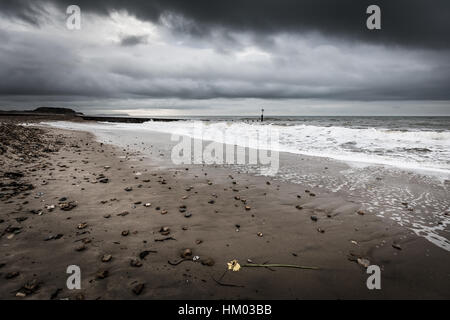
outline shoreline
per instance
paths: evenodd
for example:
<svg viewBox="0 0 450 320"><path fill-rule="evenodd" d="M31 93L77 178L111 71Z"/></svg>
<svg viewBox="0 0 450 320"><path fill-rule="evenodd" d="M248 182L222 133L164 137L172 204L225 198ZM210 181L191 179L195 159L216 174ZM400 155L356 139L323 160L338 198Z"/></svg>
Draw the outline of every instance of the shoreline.
<svg viewBox="0 0 450 320"><path fill-rule="evenodd" d="M196 165L185 168L161 168L142 160L142 156L125 149L95 141L93 135L85 132L45 128L48 134L62 141L59 150L48 154L49 158L39 158L30 165L14 162L10 163L9 171L21 171L34 188L27 197L22 193L1 204L2 232L9 225L21 228L18 233L5 233L0 239L0 262L5 264L0 270L1 299L15 299L15 293L27 282L36 278L40 288L25 298L48 299L57 291L57 298L119 299L326 299L429 298L448 299L449 253L391 221L370 214L358 215L360 204L347 201L339 197L314 191L317 195L311 196L304 186L236 172L226 168ZM317 266L321 270L253 269L227 273L223 281L244 287L227 287L216 283L226 269L226 262L236 258L244 264L248 258L257 263L285 263ZM355 257L367 259L382 268L382 290L367 290L365 269L355 261ZM82 271L82 290L68 290L65 286L67 265L79 265ZM200 257L200 262L187 261L175 266L168 263L179 259L180 251L187 248ZM78 205L69 211L61 210L57 205L64 196ZM99 271L108 270L108 276L103 279L98 278ZM192 216L186 218L180 210L183 205ZM146 284L138 295L132 290L141 284ZM11 272L21 272L12 279L4 279ZM101 262L103 256L111 254L111 262ZM44 241L48 237L60 234L61 238ZM42 210L42 214L32 214L29 210ZM138 256L144 251L149 251L143 259ZM137 258L142 266L131 265ZM52 206L56 208L50 211L44 206ZM76 250L84 242L85 249ZM392 244L398 244L401 250L394 248ZM107 178L106 184L98 181ZM167 226L169 230L158 232Z"/></svg>

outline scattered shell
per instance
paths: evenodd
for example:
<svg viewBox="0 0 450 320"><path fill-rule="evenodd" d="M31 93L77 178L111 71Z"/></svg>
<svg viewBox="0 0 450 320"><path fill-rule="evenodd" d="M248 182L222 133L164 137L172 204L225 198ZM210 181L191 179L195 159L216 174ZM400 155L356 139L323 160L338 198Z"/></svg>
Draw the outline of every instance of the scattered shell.
<svg viewBox="0 0 450 320"><path fill-rule="evenodd" d="M189 218L193 215L192 214L187 212L184 214L184 217Z"/></svg>
<svg viewBox="0 0 450 320"><path fill-rule="evenodd" d="M368 259L362 258L357 258L357 260L358 264L359 264L364 267L366 268L370 265L370 261Z"/></svg>
<svg viewBox="0 0 450 320"><path fill-rule="evenodd" d="M311 220L315 222L318 221L318 220L317 216L314 215L310 217Z"/></svg>
<svg viewBox="0 0 450 320"><path fill-rule="evenodd" d="M147 207L151 207L151 203L145 203L144 206Z"/></svg>
<svg viewBox="0 0 450 320"><path fill-rule="evenodd" d="M360 210L358 210L357 213L359 215L363 215L366 213L364 211Z"/></svg>
<svg viewBox="0 0 450 320"><path fill-rule="evenodd" d="M103 255L103 256L101 260L103 262L107 262L111 261L112 257L112 255L110 254L107 254Z"/></svg>
<svg viewBox="0 0 450 320"><path fill-rule="evenodd" d="M251 210L251 207L247 205L246 207L245 205L245 210L247 210L247 211Z"/></svg>
<svg viewBox="0 0 450 320"><path fill-rule="evenodd" d="M263 237L263 233L262 232L258 232L257 235L259 237Z"/></svg>
<svg viewBox="0 0 450 320"><path fill-rule="evenodd" d="M81 230L82 229L86 228L87 227L87 223L85 222L81 223L76 227Z"/></svg>
<svg viewBox="0 0 450 320"><path fill-rule="evenodd" d="M400 245L396 243L394 243L393 242L392 247L398 250L402 250L402 249Z"/></svg>
<svg viewBox="0 0 450 320"><path fill-rule="evenodd" d="M121 235L124 236L128 236L129 234L129 230L125 230L123 231L122 231Z"/></svg>
<svg viewBox="0 0 450 320"><path fill-rule="evenodd" d="M161 210L161 214L163 215L168 213L168 211L166 210Z"/></svg>

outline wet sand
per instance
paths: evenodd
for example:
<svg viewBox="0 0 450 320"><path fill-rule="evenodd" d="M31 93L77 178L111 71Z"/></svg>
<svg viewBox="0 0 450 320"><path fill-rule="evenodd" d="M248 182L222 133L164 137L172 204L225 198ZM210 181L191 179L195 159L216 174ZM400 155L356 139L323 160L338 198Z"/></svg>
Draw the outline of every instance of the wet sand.
<svg viewBox="0 0 450 320"><path fill-rule="evenodd" d="M392 221L361 210L361 203L297 184L285 183L212 166L162 167L125 148L98 143L90 133L45 128L42 147L28 150L25 158L7 146L1 156L2 196L0 200L0 299L7 299L266 299L379 299L402 298L427 299L431 298L450 299L450 258L447 252ZM238 272L226 271L226 263L234 258L241 262L293 264L318 267L319 270L251 268L243 268ZM381 267L381 290L368 290L365 283L368 275L356 258L365 259ZM78 265L81 269L81 290L69 290L66 286L68 265ZM180 263L180 252L188 247L199 260L187 259Z"/></svg>

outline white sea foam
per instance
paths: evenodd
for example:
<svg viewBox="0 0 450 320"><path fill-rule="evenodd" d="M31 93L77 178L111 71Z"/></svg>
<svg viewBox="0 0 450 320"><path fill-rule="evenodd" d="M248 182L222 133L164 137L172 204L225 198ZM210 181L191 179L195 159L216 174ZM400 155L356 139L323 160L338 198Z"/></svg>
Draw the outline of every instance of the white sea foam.
<svg viewBox="0 0 450 320"><path fill-rule="evenodd" d="M404 169L438 173L450 176L450 131L404 131L379 128L350 128L335 126L297 125L288 126L254 123L238 122L212 122L190 121L158 122L149 121L141 124L115 123L100 123L94 124L59 122L47 123L50 125L62 128L101 130L101 129L130 130L143 133L147 131L153 131L171 134L183 135L198 139L210 140L223 143L232 144L257 148L261 139L267 141L266 137L260 136L268 131L261 130L261 126L278 131L280 142L271 146L275 151L330 158L351 163L387 165ZM203 126L203 130L199 133L198 126Z"/></svg>

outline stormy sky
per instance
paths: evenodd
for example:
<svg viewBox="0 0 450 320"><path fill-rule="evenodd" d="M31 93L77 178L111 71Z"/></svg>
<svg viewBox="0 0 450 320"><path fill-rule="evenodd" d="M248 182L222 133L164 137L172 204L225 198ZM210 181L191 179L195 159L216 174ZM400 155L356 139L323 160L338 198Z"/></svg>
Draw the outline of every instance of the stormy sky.
<svg viewBox="0 0 450 320"><path fill-rule="evenodd" d="M40 106L66 106L91 114L124 113L135 115L256 115L263 106L269 115L450 115L450 0L423 1L407 0L304 0L242 0L238 1L134 0L62 1L50 0L0 0L0 110L27 109ZM366 7L376 3L381 9L381 30L367 30L366 25ZM81 9L81 30L69 30L66 26L66 7L76 3Z"/></svg>

